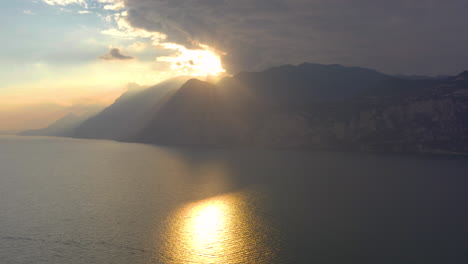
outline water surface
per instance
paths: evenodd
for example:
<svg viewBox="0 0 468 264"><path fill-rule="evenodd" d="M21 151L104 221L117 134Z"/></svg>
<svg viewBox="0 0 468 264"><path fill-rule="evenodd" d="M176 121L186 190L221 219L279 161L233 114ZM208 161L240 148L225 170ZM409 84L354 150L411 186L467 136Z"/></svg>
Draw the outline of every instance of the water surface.
<svg viewBox="0 0 468 264"><path fill-rule="evenodd" d="M468 193L468 160L464 158L439 156L435 157L388 156L304 151L286 151L171 148L106 141L35 137L0 137L0 263L464 263L468 258Z"/></svg>

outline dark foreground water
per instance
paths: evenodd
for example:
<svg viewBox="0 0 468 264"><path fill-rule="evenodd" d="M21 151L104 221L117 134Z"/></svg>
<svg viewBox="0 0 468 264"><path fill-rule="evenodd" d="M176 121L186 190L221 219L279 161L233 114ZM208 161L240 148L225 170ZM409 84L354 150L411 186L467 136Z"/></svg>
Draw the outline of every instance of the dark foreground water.
<svg viewBox="0 0 468 264"><path fill-rule="evenodd" d="M468 159L451 157L405 157L299 151L226 150L180 149L102 141L53 138L0 137L0 263L111 263L115 264L166 263L338 263L468 263Z"/></svg>

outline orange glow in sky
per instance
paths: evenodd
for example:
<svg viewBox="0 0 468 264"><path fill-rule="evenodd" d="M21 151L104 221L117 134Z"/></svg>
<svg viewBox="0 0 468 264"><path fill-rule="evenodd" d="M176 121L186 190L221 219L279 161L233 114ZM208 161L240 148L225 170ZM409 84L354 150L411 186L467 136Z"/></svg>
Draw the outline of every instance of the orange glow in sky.
<svg viewBox="0 0 468 264"><path fill-rule="evenodd" d="M164 43L159 45L165 49L169 49L177 51L176 55L156 58L158 61L171 63L171 69L182 75L201 76L216 76L227 71L222 66L220 55L219 55L205 45L200 45L202 49L192 50L178 44L170 43Z"/></svg>

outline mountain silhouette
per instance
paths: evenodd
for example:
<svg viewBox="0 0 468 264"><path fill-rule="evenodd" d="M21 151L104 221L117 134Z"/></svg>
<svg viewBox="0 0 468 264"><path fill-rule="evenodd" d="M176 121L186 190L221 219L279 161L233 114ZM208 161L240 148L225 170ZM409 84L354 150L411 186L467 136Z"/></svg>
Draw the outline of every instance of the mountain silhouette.
<svg viewBox="0 0 468 264"><path fill-rule="evenodd" d="M73 132L81 123L87 119L87 116L79 116L73 113L70 113L65 116L54 122L47 127L42 129L27 130L18 133L18 135L27 136L66 136Z"/></svg>
<svg viewBox="0 0 468 264"><path fill-rule="evenodd" d="M135 134L145 126L146 122L152 118L153 114L157 111L158 103L177 89L189 78L186 77L179 77L164 81L156 85L143 90L135 91L132 90L128 91L121 96L111 105L96 115L85 121L72 132L69 136L80 138L103 139L121 140Z"/></svg>
<svg viewBox="0 0 468 264"><path fill-rule="evenodd" d="M168 145L265 147L394 152L421 152L468 153L468 84L466 71L453 77L412 79L395 77L364 68L305 63L296 66L286 65L259 72L242 72L231 77L224 78L215 84L194 79L182 78L167 81L142 91L126 93L113 104L94 117L84 122L72 134L77 137L109 139Z"/></svg>
<svg viewBox="0 0 468 264"><path fill-rule="evenodd" d="M339 65L325 65L308 63L304 63L297 66L289 65L272 68L262 72L242 72L233 77L239 82L250 88L252 93L265 98L266 100L283 104L307 104L314 101L346 99L355 97L382 81L392 77L370 69L355 67L347 67Z"/></svg>
<svg viewBox="0 0 468 264"><path fill-rule="evenodd" d="M153 118L134 140L140 142L177 145L223 145L235 141L236 131L240 129L240 124L235 122L234 113L230 112L227 106L229 100L223 90L213 84L195 79L191 79L184 84L168 101L163 104Z"/></svg>
<svg viewBox="0 0 468 264"><path fill-rule="evenodd" d="M468 81L468 71L465 71L463 72L457 76L455 78L456 81Z"/></svg>

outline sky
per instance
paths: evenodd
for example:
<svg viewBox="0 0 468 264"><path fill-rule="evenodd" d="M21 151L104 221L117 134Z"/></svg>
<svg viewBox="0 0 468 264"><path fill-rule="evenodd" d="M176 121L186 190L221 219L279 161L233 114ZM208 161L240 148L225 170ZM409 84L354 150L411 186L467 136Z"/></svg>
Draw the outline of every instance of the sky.
<svg viewBox="0 0 468 264"><path fill-rule="evenodd" d="M219 55L214 54L208 46L189 50L182 46L164 41L165 34L136 29L125 23L123 19L126 11L121 1L103 0L16 0L2 2L0 21L1 50L0 57L0 131L17 130L43 127L72 111L79 114L85 114L111 103L130 86L147 86L177 75L202 75L217 74L223 72Z"/></svg>
<svg viewBox="0 0 468 264"><path fill-rule="evenodd" d="M129 87L147 86L177 75L203 76L236 73L243 70L256 71L283 64L296 64L307 62L367 67L391 74L454 75L468 68L468 21L466 0L221 0L17 0L1 2L0 13L0 131L41 127L70 112L87 113L109 104Z"/></svg>

